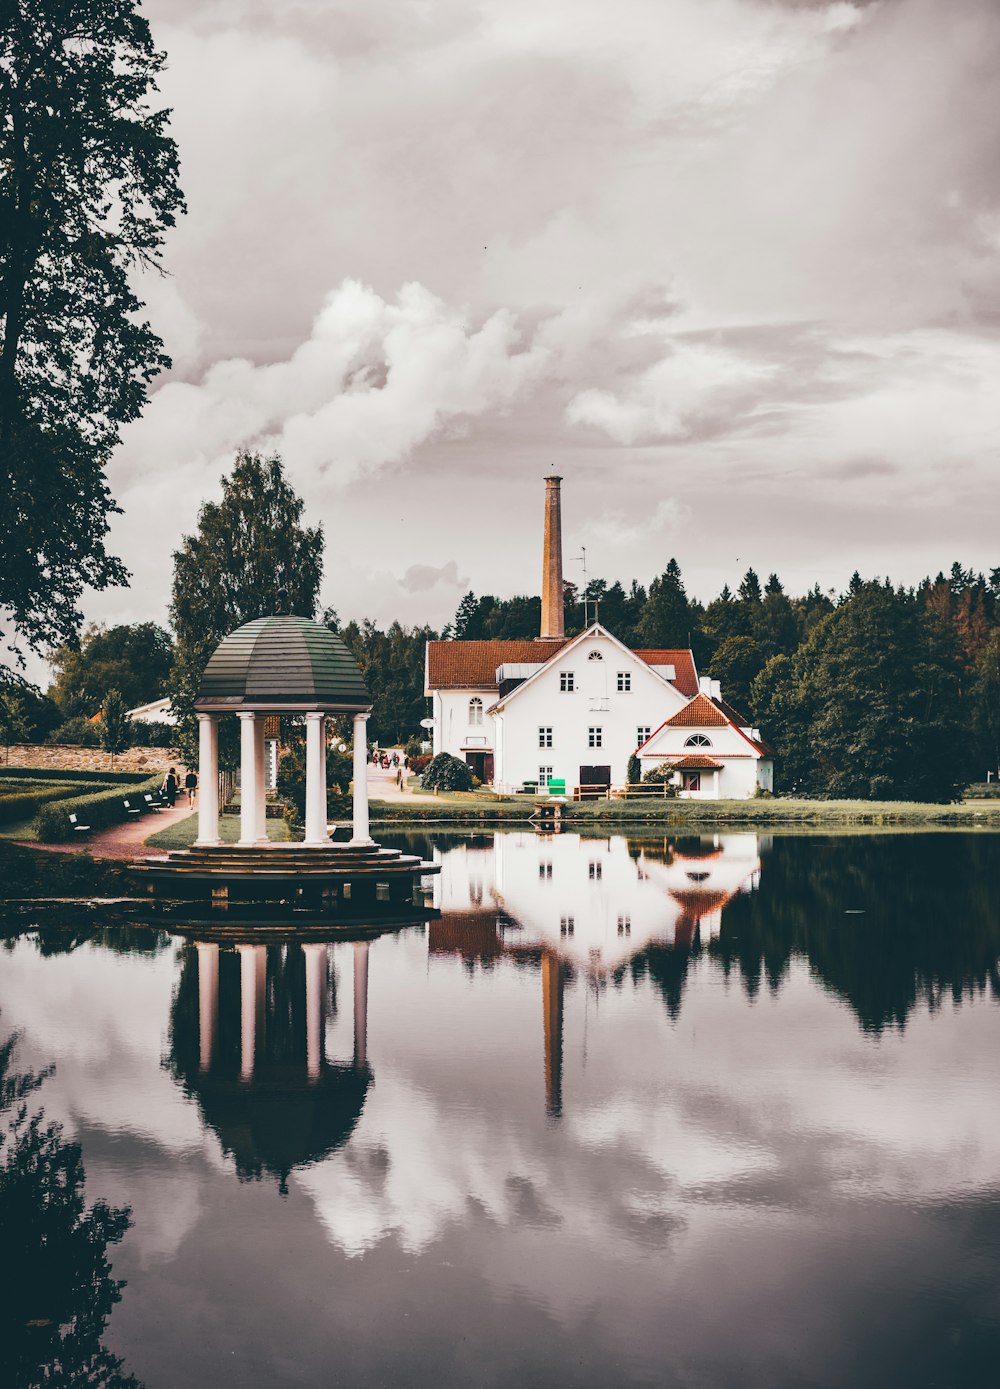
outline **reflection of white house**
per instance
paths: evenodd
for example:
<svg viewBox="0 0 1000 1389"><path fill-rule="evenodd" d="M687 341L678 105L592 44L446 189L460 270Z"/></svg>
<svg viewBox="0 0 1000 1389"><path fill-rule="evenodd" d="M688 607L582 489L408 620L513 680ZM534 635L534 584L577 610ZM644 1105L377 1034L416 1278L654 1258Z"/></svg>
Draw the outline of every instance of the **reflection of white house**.
<svg viewBox="0 0 1000 1389"><path fill-rule="evenodd" d="M434 885L434 905L446 914L501 911L512 927L504 942L519 948L532 947L551 952L585 976L597 978L616 971L650 944L692 946L697 930L703 942L720 932L722 907L738 893L752 891L759 881L760 861L757 837L753 834L700 837L642 845L619 836L590 840L574 834L497 833L491 846L458 848L434 853L442 869Z"/></svg>
<svg viewBox="0 0 1000 1389"><path fill-rule="evenodd" d="M700 799L744 799L754 796L757 790L773 790L773 754L756 729L747 724L739 714L718 697L703 691L678 711L666 719L637 750L643 773L664 764L672 768L681 787L680 795Z"/></svg>
<svg viewBox="0 0 1000 1389"><path fill-rule="evenodd" d="M693 656L689 650L632 651L597 623L571 641L439 641L427 643L426 692L433 698L433 752L447 752L467 762L481 779L501 789L519 789L525 781L544 787L554 780L563 782L566 790L582 785L619 785L625 781L628 761L640 743L669 716L681 710L698 688Z"/></svg>

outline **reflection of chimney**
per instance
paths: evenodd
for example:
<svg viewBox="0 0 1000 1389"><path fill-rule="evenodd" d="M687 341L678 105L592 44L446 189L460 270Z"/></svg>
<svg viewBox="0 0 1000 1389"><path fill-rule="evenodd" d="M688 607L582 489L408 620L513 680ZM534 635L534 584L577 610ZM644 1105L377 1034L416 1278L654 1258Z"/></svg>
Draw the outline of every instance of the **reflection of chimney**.
<svg viewBox="0 0 1000 1389"><path fill-rule="evenodd" d="M560 476L554 475L546 478L543 553L543 562L540 639L564 640L563 577L562 564Z"/></svg>
<svg viewBox="0 0 1000 1389"><path fill-rule="evenodd" d="M367 1065L367 1013L368 991L368 963L369 945L365 940L354 943L354 1066L356 1070L363 1070Z"/></svg>
<svg viewBox="0 0 1000 1389"><path fill-rule="evenodd" d="M547 1114L552 1117L560 1117L562 1110L562 1035L564 972L562 964L557 955L546 952L541 958L545 1063L546 1103Z"/></svg>

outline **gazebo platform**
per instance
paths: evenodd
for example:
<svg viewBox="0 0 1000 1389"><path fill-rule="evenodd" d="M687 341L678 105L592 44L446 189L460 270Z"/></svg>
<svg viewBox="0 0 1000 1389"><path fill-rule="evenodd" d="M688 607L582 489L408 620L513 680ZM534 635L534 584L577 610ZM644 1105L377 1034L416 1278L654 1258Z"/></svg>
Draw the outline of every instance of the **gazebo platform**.
<svg viewBox="0 0 1000 1389"><path fill-rule="evenodd" d="M206 846L174 851L165 857L137 859L125 871L143 884L148 895L185 900L210 900L215 908L227 908L230 902L281 903L334 912L349 912L377 903L413 903L422 877L440 872L440 866L380 845L331 844L328 848L298 844L272 844L253 847L238 845Z"/></svg>

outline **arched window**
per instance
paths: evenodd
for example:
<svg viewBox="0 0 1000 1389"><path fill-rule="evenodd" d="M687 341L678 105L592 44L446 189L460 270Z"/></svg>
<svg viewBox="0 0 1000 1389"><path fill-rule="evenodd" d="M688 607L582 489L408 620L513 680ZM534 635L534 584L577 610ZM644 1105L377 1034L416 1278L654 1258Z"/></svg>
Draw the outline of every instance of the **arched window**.
<svg viewBox="0 0 1000 1389"><path fill-rule="evenodd" d="M469 723L473 726L477 726L483 724L483 702L481 698L477 697L473 697L469 702Z"/></svg>
<svg viewBox="0 0 1000 1389"><path fill-rule="evenodd" d="M588 656L588 660L593 661L600 661L604 659L601 652L597 650L592 650Z"/></svg>
<svg viewBox="0 0 1000 1389"><path fill-rule="evenodd" d="M708 748L712 746L711 740L705 734L693 734L685 740L684 746L690 748Z"/></svg>

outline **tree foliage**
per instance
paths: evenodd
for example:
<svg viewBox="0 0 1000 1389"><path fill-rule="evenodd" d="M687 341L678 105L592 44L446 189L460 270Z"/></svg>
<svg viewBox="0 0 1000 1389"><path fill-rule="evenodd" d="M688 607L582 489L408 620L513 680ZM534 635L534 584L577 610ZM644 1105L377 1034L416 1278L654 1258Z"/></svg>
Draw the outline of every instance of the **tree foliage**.
<svg viewBox="0 0 1000 1389"><path fill-rule="evenodd" d="M395 621L385 632L367 618L360 623L350 622L340 630L340 635L360 666L372 703L372 711L368 723L368 737L381 746L398 746L418 732L421 719L425 716L424 679L424 663L426 643L437 636L429 627L407 628Z"/></svg>
<svg viewBox="0 0 1000 1389"><path fill-rule="evenodd" d="M176 639L171 688L172 708L179 718L177 747L183 756L195 761L197 742L193 703L208 659L223 637L247 622L285 610L309 618L315 613L322 570L323 529L302 527L303 503L285 478L281 458L240 452L230 475L222 478L222 499L202 505L195 534L184 538L175 554L170 616ZM220 766L235 766L237 758L237 738L230 721L220 726Z"/></svg>
<svg viewBox="0 0 1000 1389"><path fill-rule="evenodd" d="M136 272L158 268L165 231L183 210L176 146L167 134L168 112L150 107L164 61L134 0L6 0L0 11L0 496L0 605L10 613L8 639L38 650L72 639L80 626L79 598L85 586L99 589L126 582L125 568L105 550L109 514L116 509L102 471L124 425L141 414L149 381L169 362L134 290Z"/></svg>
<svg viewBox="0 0 1000 1389"><path fill-rule="evenodd" d="M422 773L421 781L424 788L448 791L472 791L472 772L466 763L450 754L443 752L434 757Z"/></svg>
<svg viewBox="0 0 1000 1389"><path fill-rule="evenodd" d="M113 757L123 752L132 744L132 726L128 715L126 703L120 691L112 688L105 697L100 725L101 746Z"/></svg>
<svg viewBox="0 0 1000 1389"><path fill-rule="evenodd" d="M105 693L111 688L120 691L128 709L165 696L173 655L173 644L169 633L153 621L107 628L92 623L78 644L62 644L48 657L55 677L47 692L67 718L80 714L90 716L100 708Z"/></svg>

